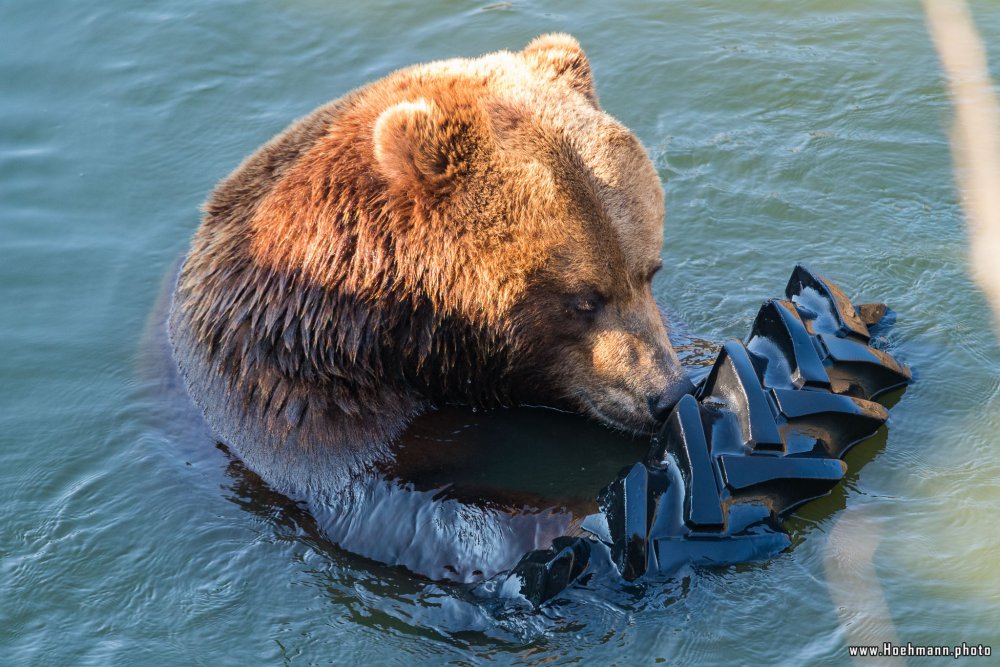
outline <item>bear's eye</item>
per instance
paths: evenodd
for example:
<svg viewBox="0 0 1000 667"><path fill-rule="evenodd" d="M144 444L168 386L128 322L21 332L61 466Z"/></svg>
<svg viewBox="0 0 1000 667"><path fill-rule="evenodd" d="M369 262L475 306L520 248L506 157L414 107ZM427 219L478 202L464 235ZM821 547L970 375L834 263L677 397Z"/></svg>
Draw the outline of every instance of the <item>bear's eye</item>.
<svg viewBox="0 0 1000 667"><path fill-rule="evenodd" d="M578 314L588 316L593 316L600 310L603 305L603 301L599 295L595 294L579 297L573 302L573 310Z"/></svg>

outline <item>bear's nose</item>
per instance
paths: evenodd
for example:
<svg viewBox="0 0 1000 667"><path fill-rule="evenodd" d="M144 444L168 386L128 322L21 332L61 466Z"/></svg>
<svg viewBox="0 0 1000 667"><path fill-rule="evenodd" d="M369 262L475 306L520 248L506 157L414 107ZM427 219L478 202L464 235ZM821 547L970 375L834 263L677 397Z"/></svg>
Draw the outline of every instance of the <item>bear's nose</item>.
<svg viewBox="0 0 1000 667"><path fill-rule="evenodd" d="M666 420L675 404L679 401L682 396L692 393L695 388L692 382L686 377L682 377L679 381L668 385L661 393L648 396L647 400L650 412L654 419L658 421L662 421Z"/></svg>

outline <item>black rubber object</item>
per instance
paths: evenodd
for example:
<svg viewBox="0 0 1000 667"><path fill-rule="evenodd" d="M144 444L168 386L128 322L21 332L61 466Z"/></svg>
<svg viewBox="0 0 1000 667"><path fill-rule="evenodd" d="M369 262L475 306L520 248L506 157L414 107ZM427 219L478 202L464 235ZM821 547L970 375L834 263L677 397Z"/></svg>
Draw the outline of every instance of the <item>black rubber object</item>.
<svg viewBox="0 0 1000 667"><path fill-rule="evenodd" d="M855 307L838 286L800 265L795 268L782 300L768 300L760 309L747 341L727 340L709 373L693 395L684 396L674 408L643 461L625 469L597 498L602 514L589 517L584 526L595 538L558 538L550 549L529 552L505 578L517 577L521 594L536 606L552 598L586 572L593 548L607 548L615 568L627 582L652 574L669 574L684 564L719 565L771 558L791 543L780 522L796 506L825 494L844 477L846 465L840 458L853 445L873 435L889 415L873 398L909 383L912 373L888 354L871 346L870 326L878 324L887 310L878 303Z"/></svg>

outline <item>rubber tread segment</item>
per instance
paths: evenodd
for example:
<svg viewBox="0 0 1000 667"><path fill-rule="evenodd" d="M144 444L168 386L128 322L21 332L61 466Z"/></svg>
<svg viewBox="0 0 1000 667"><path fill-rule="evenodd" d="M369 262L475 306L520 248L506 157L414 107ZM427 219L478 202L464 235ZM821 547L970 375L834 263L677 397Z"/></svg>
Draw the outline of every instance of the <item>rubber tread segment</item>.
<svg viewBox="0 0 1000 667"><path fill-rule="evenodd" d="M784 445L750 355L742 343L736 339L725 342L714 365L699 392L699 399L710 401L736 417L743 444L751 450L783 451Z"/></svg>
<svg viewBox="0 0 1000 667"><path fill-rule="evenodd" d="M871 338L869 329L859 315L851 301L840 288L813 271L800 264L795 267L786 287L785 293L787 298L794 301L798 297L804 296L807 289L812 289L824 297L838 324L837 335L841 336L854 335L866 342Z"/></svg>
<svg viewBox="0 0 1000 667"><path fill-rule="evenodd" d="M690 527L706 530L722 530L724 518L719 496L720 491L715 470L712 463L698 404L694 396L686 395L677 404L661 433L661 439L665 446L660 455L655 447L649 458L664 466L667 461L666 454L672 454L678 464L686 489L684 500L684 520Z"/></svg>
<svg viewBox="0 0 1000 667"><path fill-rule="evenodd" d="M767 350L776 349L789 369L791 382L796 389L805 387L830 390L830 381L811 336L792 302L784 300L769 300L761 308L753 325L751 337L747 342L747 347L756 353L758 347L767 355Z"/></svg>

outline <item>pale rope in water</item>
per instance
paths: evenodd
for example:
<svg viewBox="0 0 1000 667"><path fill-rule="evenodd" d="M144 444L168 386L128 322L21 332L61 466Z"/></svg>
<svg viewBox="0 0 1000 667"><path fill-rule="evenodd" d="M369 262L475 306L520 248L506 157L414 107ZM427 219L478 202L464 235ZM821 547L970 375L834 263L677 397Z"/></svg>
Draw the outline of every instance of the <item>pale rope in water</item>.
<svg viewBox="0 0 1000 667"><path fill-rule="evenodd" d="M884 641L899 646L899 641L874 563L874 555L881 541L881 535L878 526L866 516L866 508L847 509L838 519L828 537L824 559L827 587L838 613L846 646L883 646ZM905 667L906 661L903 657L882 656L877 658L857 657L852 662L861 665L890 665L894 667ZM849 653L845 645L844 658Z"/></svg>
<svg viewBox="0 0 1000 667"><path fill-rule="evenodd" d="M1000 260L1000 108L989 73L986 52L964 0L924 0L928 29L938 52L955 109L955 117L951 135L951 142L957 185L960 191L968 225L971 272L994 311L996 330L1000 334Z"/></svg>

